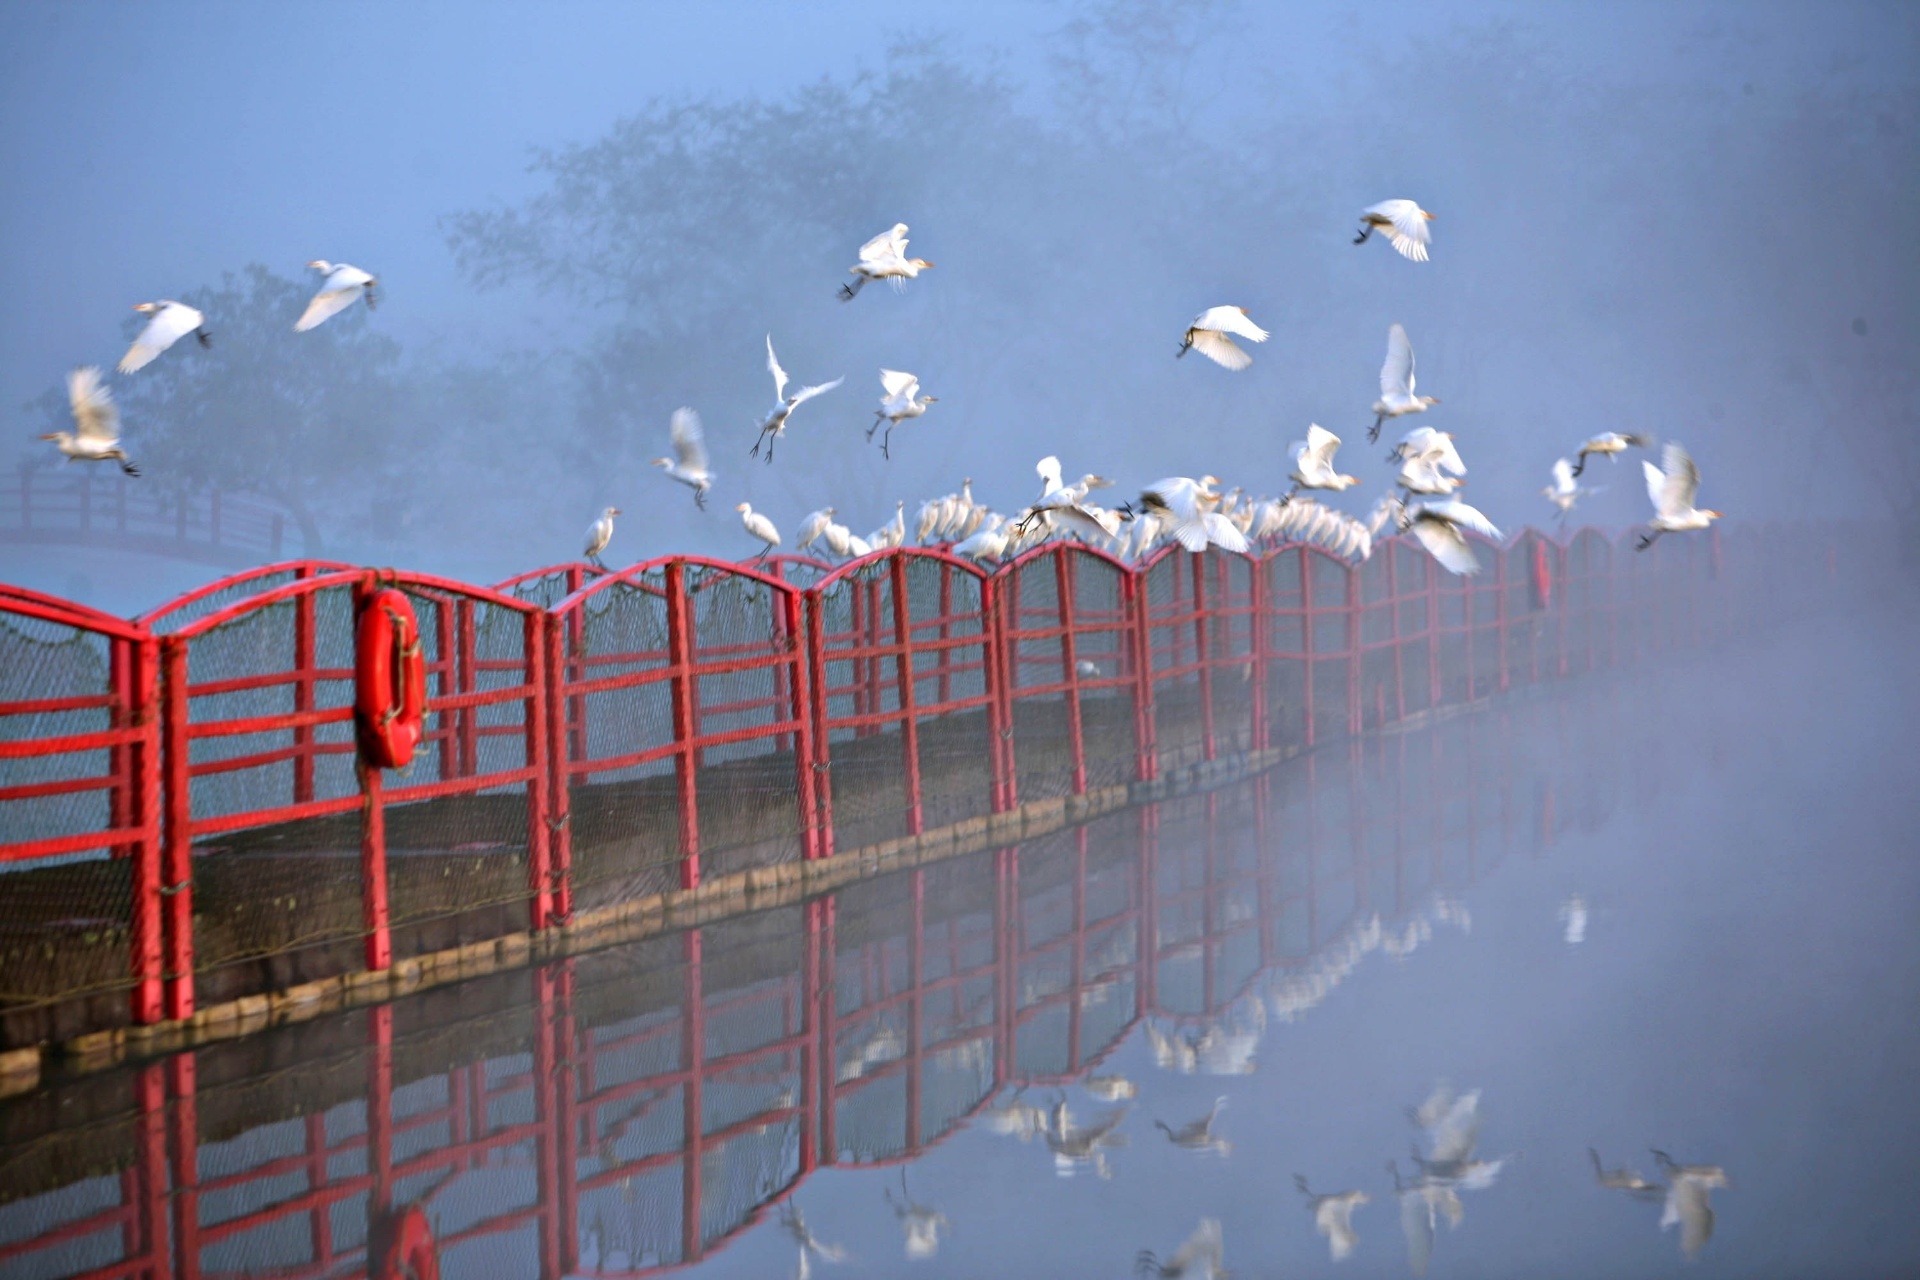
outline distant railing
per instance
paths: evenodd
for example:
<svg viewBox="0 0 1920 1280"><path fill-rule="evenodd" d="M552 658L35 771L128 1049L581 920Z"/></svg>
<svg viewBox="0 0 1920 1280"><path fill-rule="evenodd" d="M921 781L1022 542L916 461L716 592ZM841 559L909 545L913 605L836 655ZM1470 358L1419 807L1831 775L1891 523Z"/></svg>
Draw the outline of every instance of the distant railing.
<svg viewBox="0 0 1920 1280"><path fill-rule="evenodd" d="M86 465L50 469L23 465L12 482L0 482L0 545L76 546L135 552L231 568L282 560L297 540L309 555L318 551L301 536L298 521L286 507L258 497L230 495L217 490L189 496L154 491L151 483Z"/></svg>
<svg viewBox="0 0 1920 1280"><path fill-rule="evenodd" d="M1584 529L1563 542L1531 530L1481 550L1483 574L1453 578L1409 539L1386 539L1357 567L1297 544L1246 556L1165 551L1134 567L1075 544L1046 544L989 574L936 548L883 551L835 569L792 558L763 567L673 556L614 572L563 564L488 589L383 570L414 601L428 676L428 736L409 771L362 768L355 750L351 708L355 621L371 572L311 560L248 570L129 624L28 593L0 594L0 958L9 976L0 1050L115 1025L187 1019L198 1009L493 938L567 925L579 911L944 829L1250 752L1310 748L1434 710L1728 636L1744 618L1778 618L1782 581L1811 609L1838 574L1832 540L1807 530L1715 530L1632 551L1630 540Z"/></svg>

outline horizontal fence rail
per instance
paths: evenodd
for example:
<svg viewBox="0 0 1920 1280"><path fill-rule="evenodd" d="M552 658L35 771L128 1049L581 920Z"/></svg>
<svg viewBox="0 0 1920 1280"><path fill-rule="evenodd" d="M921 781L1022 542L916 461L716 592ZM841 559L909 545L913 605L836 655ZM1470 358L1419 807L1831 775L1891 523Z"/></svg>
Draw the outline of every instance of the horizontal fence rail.
<svg viewBox="0 0 1920 1280"><path fill-rule="evenodd" d="M989 573L936 547L885 550L838 567L795 555L746 564L673 556L613 572L581 563L547 566L489 588L309 559L230 575L129 623L48 596L0 587L0 964L10 976L0 1009L0 1052L123 1025L187 1019L200 1007L391 966L396 960L569 922L579 910L892 840L1255 751L1314 747L1427 712L1712 641L1780 608L1761 579L1839 589L1841 535L1798 526L1671 536L1636 554L1630 534L1523 532L1504 546L1479 541L1482 574L1457 579L1406 538L1385 540L1358 566L1296 544L1247 556L1168 549L1136 566L1074 543L1048 543ZM390 585L408 594L418 615L428 681L426 738L408 770L369 769L357 756L353 721L354 623L366 593Z"/></svg>
<svg viewBox="0 0 1920 1280"><path fill-rule="evenodd" d="M297 1047L263 1065L229 1044L66 1084L58 1106L26 1112L0 1134L0 1159L12 1160L0 1200L0 1269L35 1274L327 1277L368 1273L367 1244L389 1212L417 1203L433 1223L443 1275L639 1276L713 1256L768 1215L821 1167L906 1163L969 1125L1026 1142L1036 1165L1054 1164L1030 1109L1102 1065L1131 1033L1143 1032L1161 1070L1230 1076L1254 1070L1274 1021L1305 1017L1371 956L1401 958L1469 924L1461 896L1508 858L1543 855L1563 832L1593 829L1645 791L1628 761L1650 752L1656 785L1682 785L1689 758L1668 759L1657 737L1595 760L1552 707L1519 708L1516 730L1544 746L1516 754L1509 738L1461 719L1307 758L1299 770L1116 814L1044 837L858 883L800 904L485 980L470 999L436 992L287 1032ZM1647 733L1605 697L1590 712L1607 737ZM92 1125L35 1130L78 1109Z"/></svg>
<svg viewBox="0 0 1920 1280"><path fill-rule="evenodd" d="M12 481L0 482L0 545L97 547L118 552L132 551L221 566L246 566L263 560L276 561L298 544L314 550L293 510L265 498L214 492L190 495L154 491L150 483L84 467L22 467Z"/></svg>

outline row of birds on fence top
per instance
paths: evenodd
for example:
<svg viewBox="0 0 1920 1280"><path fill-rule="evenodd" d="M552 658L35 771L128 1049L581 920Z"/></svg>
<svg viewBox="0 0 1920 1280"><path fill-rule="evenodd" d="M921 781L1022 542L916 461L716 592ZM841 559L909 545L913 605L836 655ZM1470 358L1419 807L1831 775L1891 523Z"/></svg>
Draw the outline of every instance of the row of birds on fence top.
<svg viewBox="0 0 1920 1280"><path fill-rule="evenodd" d="M1463 1194L1489 1190L1518 1152L1491 1159L1480 1155L1481 1090L1457 1093L1444 1080L1406 1116L1425 1141L1411 1147L1411 1173L1403 1174L1396 1159L1387 1161L1412 1275L1423 1276L1429 1267L1442 1219L1454 1230L1465 1220ZM1065 1093L1057 1090L1051 1107L1025 1101L1024 1088L984 1109L979 1118L988 1131L1024 1142L1042 1138L1059 1176L1069 1177L1085 1167L1104 1180L1113 1176L1105 1154L1128 1145L1122 1126L1140 1089L1122 1075L1088 1075L1080 1084L1089 1096L1106 1103L1122 1103L1082 1120L1074 1116ZM1692 1260L1711 1239L1715 1218L1710 1192L1731 1185L1720 1165L1682 1164L1657 1147L1650 1151L1665 1182L1650 1180L1628 1165L1609 1169L1593 1147L1587 1151L1596 1185L1640 1202L1662 1204L1661 1230L1679 1225L1681 1253ZM1144 1249L1135 1256L1136 1274L1190 1280L1226 1276L1224 1232L1219 1218L1205 1218L1179 1248L1165 1257ZM1361 1242L1354 1214L1374 1200L1364 1188L1318 1193L1305 1175L1296 1173L1292 1179L1335 1263L1349 1259ZM912 1198L902 1169L900 1199L884 1196L905 1231L907 1257L920 1260L937 1255L942 1231L953 1224L944 1212ZM1178 1125L1155 1119L1154 1126L1174 1146L1204 1156L1229 1157L1233 1143L1217 1131L1229 1098L1222 1095L1200 1116ZM799 1250L798 1276L808 1277L814 1261L846 1262L849 1251L814 1234L796 1201L783 1203L779 1222ZM604 1227L597 1222L583 1253L602 1255Z"/></svg>
<svg viewBox="0 0 1920 1280"><path fill-rule="evenodd" d="M1455 495L1468 473L1452 434L1423 425L1407 432L1386 459L1396 468L1392 486L1364 520L1327 508L1301 492L1341 492L1362 482L1335 465L1342 438L1314 423L1290 449L1292 488L1282 497L1257 497L1238 487L1223 493L1219 477L1169 477L1141 488L1136 500L1105 507L1090 496L1112 482L1092 473L1068 484L1057 456L1039 459L1040 492L1031 504L1013 515L996 514L972 499L970 478L958 492L922 504L916 521L918 542L951 544L958 555L993 564L1052 537L1078 540L1125 559L1138 560L1169 540L1193 552L1212 546L1244 553L1255 542L1293 541L1317 546L1353 564L1365 560L1383 529L1410 533L1451 573L1466 575L1481 569L1467 534L1498 540L1502 533L1487 516ZM116 461L129 476L140 472L121 445L118 410L98 368L84 367L68 376L74 431L45 434L69 460ZM1642 463L1655 513L1638 543L1643 548L1664 533L1706 528L1721 513L1697 508L1699 469L1683 447L1669 442L1660 465ZM1258 344L1270 336L1238 306L1216 306L1199 313L1187 327L1176 357L1195 350L1230 371L1245 370L1253 359L1234 339ZM1403 326L1391 325L1368 440L1374 443L1386 421L1424 412L1440 400L1417 392L1413 346ZM135 306L151 317L118 366L123 374L137 372L190 333L204 346L212 342L203 313L181 302L165 300ZM935 264L908 254L907 224L901 223L863 244L839 295L850 302L869 281L885 281L899 289ZM904 500L892 520L862 537L838 521L835 507L823 507L802 520L795 549L816 546L843 560L906 543ZM700 509L716 480L698 413L682 407L670 418L670 454L652 461L668 478L688 487ZM766 348L776 403L758 423L750 455L770 462L798 407L841 386L845 378L792 388L768 334ZM1428 261L1432 214L1403 198L1364 209L1356 245L1378 231L1406 260ZM293 328L308 331L360 300L375 306L377 277L349 264L313 260L323 282ZM1544 494L1564 519L1588 488L1579 482L1588 458L1652 445L1646 436L1607 432L1583 442L1573 459L1558 459ZM881 369L882 396L866 437L881 431L881 453L890 458L890 433L937 402L910 372ZM743 529L765 556L785 542L768 516L743 502L736 506ZM589 527L582 552L598 565L622 509L608 505Z"/></svg>

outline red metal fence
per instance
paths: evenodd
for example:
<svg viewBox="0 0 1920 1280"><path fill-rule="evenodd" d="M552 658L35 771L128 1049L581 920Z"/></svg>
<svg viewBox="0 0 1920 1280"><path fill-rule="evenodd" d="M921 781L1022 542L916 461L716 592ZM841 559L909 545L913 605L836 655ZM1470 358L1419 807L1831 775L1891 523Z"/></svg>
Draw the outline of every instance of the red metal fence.
<svg viewBox="0 0 1920 1280"><path fill-rule="evenodd" d="M1621 752L1597 761L1544 705L1530 714L1536 752L1517 758L1508 739L1459 721L1322 754L1233 788L1115 814L1039 839L861 882L809 902L516 973L282 1032L284 1044L263 1059L234 1043L59 1086L41 1134L15 1123L0 1141L0 1271L52 1276L323 1277L366 1274L368 1239L394 1209L416 1203L430 1216L446 1276L643 1276L699 1261L751 1227L823 1165L909 1161L967 1124L993 1121L993 1099L1022 1084L1030 1104L1096 1068L1137 1027L1168 1069L1228 1075L1253 1069L1268 1019L1303 1016L1373 951L1400 955L1464 920L1450 904L1506 856L1543 852L1562 830L1598 824L1630 787Z"/></svg>
<svg viewBox="0 0 1920 1280"><path fill-rule="evenodd" d="M0 592L0 872L9 908L0 926L0 961L10 973L0 1048L193 1014L195 1008L570 919L577 910L722 874L816 857L1254 749L1320 744L1426 710L1720 636L1760 598L1761 568L1823 583L1837 573L1832 538L1795 529L1665 538L1639 555L1622 539L1583 529L1565 544L1532 531L1482 551L1484 574L1455 579L1406 539L1385 541L1357 568L1298 545L1251 557L1166 551L1135 568L1073 543L1044 545L991 574L936 549L884 551L836 569L796 556L752 566L675 556L612 573L578 564L538 570L492 588L316 561L276 565L225 578L130 624L25 591ZM355 758L350 707L356 601L389 581L413 598L428 659L429 734L409 771L366 770Z"/></svg>

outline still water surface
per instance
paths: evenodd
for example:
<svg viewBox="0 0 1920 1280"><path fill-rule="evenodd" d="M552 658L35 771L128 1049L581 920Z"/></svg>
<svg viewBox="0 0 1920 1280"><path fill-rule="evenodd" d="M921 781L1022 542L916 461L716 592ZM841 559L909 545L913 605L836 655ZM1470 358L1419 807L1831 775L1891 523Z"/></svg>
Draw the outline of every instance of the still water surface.
<svg viewBox="0 0 1920 1280"><path fill-rule="evenodd" d="M1185 1275L1204 1275L1214 1222L1225 1266L1238 1276L1556 1276L1920 1274L1920 983L1911 687L1897 630L1801 625L1779 636L1304 759L1229 790L1108 817L1081 831L859 885L816 903L682 935L200 1053L195 1089L169 1075L168 1251L206 1275L358 1274L369 1200L426 1206L450 1276L632 1274L663 1266L697 1276L1125 1276L1144 1260L1167 1269L1198 1230ZM129 1129L99 1119L0 1148L0 1249L58 1229L129 1180L65 1175L47 1153L91 1124L116 1143ZM1704 1201L1715 1221L1689 1264L1681 1225L1660 1227L1668 1195L1600 1186L1591 1157L1667 1184L1654 1149L1725 1175L1694 1174L1675 1203L1699 1235ZM62 1276L122 1255L128 1236L110 1230L6 1258L5 1275ZM94 1080L5 1105L107 1110ZM1315 1217L1295 1175L1320 1196L1352 1195Z"/></svg>

